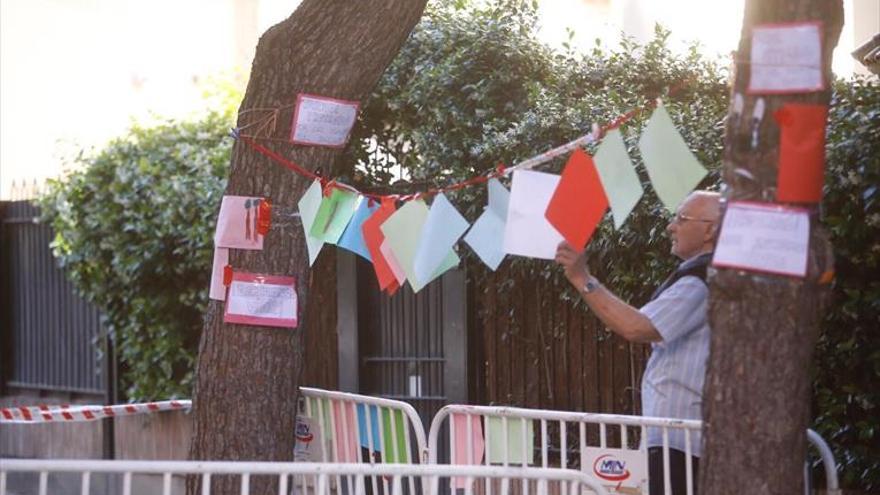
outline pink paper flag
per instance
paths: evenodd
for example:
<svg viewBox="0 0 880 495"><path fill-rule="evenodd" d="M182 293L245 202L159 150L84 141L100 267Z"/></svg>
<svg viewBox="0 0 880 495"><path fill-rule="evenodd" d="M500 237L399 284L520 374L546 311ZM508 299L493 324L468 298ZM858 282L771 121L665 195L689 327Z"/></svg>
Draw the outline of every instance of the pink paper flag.
<svg viewBox="0 0 880 495"><path fill-rule="evenodd" d="M358 461L358 452L360 448L358 438L358 425L354 403L348 402L342 402L334 400L332 404L334 428L335 456L334 462L346 462L353 463Z"/></svg>
<svg viewBox="0 0 880 495"><path fill-rule="evenodd" d="M484 450L484 440L480 415L452 414L451 418L454 435L454 445L451 464L462 465L479 465L482 461ZM454 478L453 481L455 488L467 489L467 478ZM471 435L468 435L468 422L470 422Z"/></svg>

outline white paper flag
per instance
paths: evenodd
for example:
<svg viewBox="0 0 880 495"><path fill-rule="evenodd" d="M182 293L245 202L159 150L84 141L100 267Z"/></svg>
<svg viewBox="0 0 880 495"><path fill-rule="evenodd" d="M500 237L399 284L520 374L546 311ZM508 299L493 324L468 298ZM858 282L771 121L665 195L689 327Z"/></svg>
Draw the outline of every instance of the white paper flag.
<svg viewBox="0 0 880 495"><path fill-rule="evenodd" d="M508 254L545 259L554 259L557 248L563 237L546 219L545 212L560 179L558 175L519 169L513 175L511 191L504 237L504 252Z"/></svg>

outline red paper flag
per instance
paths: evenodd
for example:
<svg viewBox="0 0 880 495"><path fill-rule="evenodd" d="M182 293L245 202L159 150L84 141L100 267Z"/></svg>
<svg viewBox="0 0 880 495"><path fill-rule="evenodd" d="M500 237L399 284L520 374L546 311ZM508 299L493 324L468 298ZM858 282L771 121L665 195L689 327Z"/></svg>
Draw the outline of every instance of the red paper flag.
<svg viewBox="0 0 880 495"><path fill-rule="evenodd" d="M608 208L609 203L594 163L590 156L579 147L572 154L564 169L557 187L548 205L545 215L547 219L572 247L580 250L584 249Z"/></svg>
<svg viewBox="0 0 880 495"><path fill-rule="evenodd" d="M824 105L800 104L790 103L784 105L773 114L780 128L779 160L777 184L777 201L796 203L817 203L821 201L824 177L825 130L828 108Z"/></svg>
<svg viewBox="0 0 880 495"><path fill-rule="evenodd" d="M366 220L363 223L361 227L365 243L370 253L378 280L380 289L387 292L391 295L396 291L398 284L393 272L381 252L380 247L384 239L384 235L379 227L396 211L393 199L387 198L383 198L381 206Z"/></svg>

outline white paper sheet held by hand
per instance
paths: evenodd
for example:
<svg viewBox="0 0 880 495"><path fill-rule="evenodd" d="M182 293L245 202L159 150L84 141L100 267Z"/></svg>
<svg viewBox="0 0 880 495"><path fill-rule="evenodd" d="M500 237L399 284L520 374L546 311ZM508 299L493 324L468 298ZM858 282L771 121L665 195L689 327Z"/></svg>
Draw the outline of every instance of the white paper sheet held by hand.
<svg viewBox="0 0 880 495"><path fill-rule="evenodd" d="M809 238L809 218L807 210L792 208L776 205L746 202L732 202L728 205L723 221L713 259L713 266L738 268L748 270L801 277L806 276Z"/></svg>
<svg viewBox="0 0 880 495"><path fill-rule="evenodd" d="M464 240L490 269L496 270L502 261L505 255L503 248L504 230L508 212L510 193L498 180L493 178L488 181L488 204L483 212L465 236Z"/></svg>
<svg viewBox="0 0 880 495"><path fill-rule="evenodd" d="M519 169L513 175L508 212L505 229L503 250L506 254L545 259L554 259L557 248L563 237L546 219L545 212L560 179L558 175Z"/></svg>
<svg viewBox="0 0 880 495"><path fill-rule="evenodd" d="M435 198L430 208L419 239L414 260L414 271L418 280L428 280L431 276L440 266L447 257L450 251L469 226L467 221L448 200L444 194L440 193Z"/></svg>

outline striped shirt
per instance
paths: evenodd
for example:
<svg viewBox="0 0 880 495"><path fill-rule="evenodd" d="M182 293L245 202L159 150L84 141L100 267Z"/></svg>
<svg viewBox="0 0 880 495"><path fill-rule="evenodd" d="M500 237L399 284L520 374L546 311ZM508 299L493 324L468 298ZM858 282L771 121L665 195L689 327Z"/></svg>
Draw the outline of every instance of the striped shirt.
<svg viewBox="0 0 880 495"><path fill-rule="evenodd" d="M702 392L709 349L710 330L707 317L708 301L708 288L704 282L693 276L684 276L639 310L648 317L661 336L662 342L652 344L652 353L643 375L641 396L644 416L663 417L683 419L701 419ZM685 452L684 430L670 429L669 434L669 446ZM648 428L647 447L662 446L662 430L658 428ZM691 433L691 454L701 456L701 434Z"/></svg>

